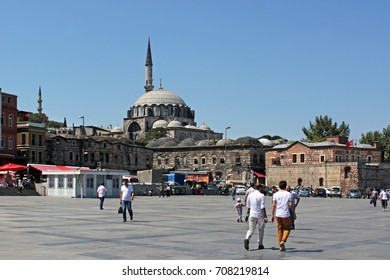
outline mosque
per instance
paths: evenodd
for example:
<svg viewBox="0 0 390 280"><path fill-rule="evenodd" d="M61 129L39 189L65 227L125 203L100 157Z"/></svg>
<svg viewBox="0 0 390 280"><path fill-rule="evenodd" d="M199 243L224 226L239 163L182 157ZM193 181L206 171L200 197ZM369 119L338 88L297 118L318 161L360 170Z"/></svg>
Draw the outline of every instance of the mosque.
<svg viewBox="0 0 390 280"><path fill-rule="evenodd" d="M190 138L196 141L203 140L222 140L223 134L212 131L209 126L203 124L198 127L195 121L195 111L188 106L181 97L170 91L163 88L161 82L158 89L154 89L153 80L153 67L150 40L149 38L148 43L145 67L145 92L134 104L127 112L127 116L124 120L124 129L129 139L135 141L145 137L145 133L152 129L159 128L164 128L167 132L167 136L177 141L181 141Z"/></svg>

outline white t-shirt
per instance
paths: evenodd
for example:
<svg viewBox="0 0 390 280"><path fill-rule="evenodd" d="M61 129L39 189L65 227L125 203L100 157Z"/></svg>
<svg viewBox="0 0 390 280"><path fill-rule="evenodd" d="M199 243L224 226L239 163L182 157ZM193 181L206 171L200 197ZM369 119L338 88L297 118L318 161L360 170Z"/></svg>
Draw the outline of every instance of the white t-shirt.
<svg viewBox="0 0 390 280"><path fill-rule="evenodd" d="M381 200L388 200L388 194L384 189L382 192L381 190L380 196Z"/></svg>
<svg viewBox="0 0 390 280"><path fill-rule="evenodd" d="M266 208L265 207L264 204L265 196L257 190L255 190L248 195L247 200L247 207L250 208L250 216L252 217L259 218L263 217L262 209Z"/></svg>
<svg viewBox="0 0 390 280"><path fill-rule="evenodd" d="M285 218L290 217L289 204L290 201L292 201L291 193L290 193L286 191L279 191L273 194L273 201L276 201L276 208L275 215L276 217Z"/></svg>
<svg viewBox="0 0 390 280"><path fill-rule="evenodd" d="M104 197L106 193L107 190L104 185L100 185L97 190L98 196L99 197Z"/></svg>
<svg viewBox="0 0 390 280"><path fill-rule="evenodd" d="M121 189L122 195L122 200L125 201L131 201L131 193L134 192L133 187L130 183L127 188L125 185L122 185Z"/></svg>

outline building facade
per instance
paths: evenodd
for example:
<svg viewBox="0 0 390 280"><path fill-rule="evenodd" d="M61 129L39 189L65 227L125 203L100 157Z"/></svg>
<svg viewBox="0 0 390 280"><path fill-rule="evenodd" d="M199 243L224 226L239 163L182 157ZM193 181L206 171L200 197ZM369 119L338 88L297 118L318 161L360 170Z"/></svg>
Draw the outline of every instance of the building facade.
<svg viewBox="0 0 390 280"><path fill-rule="evenodd" d="M344 193L353 188L364 189L368 187L380 186L389 187L389 181L390 177L385 176L387 169L385 165L381 164L381 151L376 147L369 145L362 145L349 146L340 138L331 138L324 142L316 143L297 142L278 145L268 150L265 155L267 180L267 185L278 185L279 181L286 180L292 187L303 186L315 188L320 187L330 188L332 186L341 186Z"/></svg>
<svg viewBox="0 0 390 280"><path fill-rule="evenodd" d="M13 94L3 92L0 87L1 99L1 130L0 132L1 136L0 149L0 165L2 165L13 161L16 154L17 148L16 144L17 132L17 96Z"/></svg>
<svg viewBox="0 0 390 280"><path fill-rule="evenodd" d="M17 153L15 161L21 164L25 165L28 163L38 163L42 164L46 163L46 128L44 123L37 123L29 121L30 112L22 111L18 111L17 122Z"/></svg>

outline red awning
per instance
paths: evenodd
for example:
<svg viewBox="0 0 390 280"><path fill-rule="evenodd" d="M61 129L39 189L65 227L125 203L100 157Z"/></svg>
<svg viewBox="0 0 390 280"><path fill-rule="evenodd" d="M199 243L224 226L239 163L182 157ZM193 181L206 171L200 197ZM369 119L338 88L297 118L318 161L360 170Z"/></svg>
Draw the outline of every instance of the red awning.
<svg viewBox="0 0 390 280"><path fill-rule="evenodd" d="M266 176L258 172L254 172L253 170L253 174L259 178L265 178Z"/></svg>
<svg viewBox="0 0 390 280"><path fill-rule="evenodd" d="M28 165L42 172L43 171L62 171L81 170L91 170L90 168L86 167L79 167L69 166L53 165L49 165L33 164Z"/></svg>

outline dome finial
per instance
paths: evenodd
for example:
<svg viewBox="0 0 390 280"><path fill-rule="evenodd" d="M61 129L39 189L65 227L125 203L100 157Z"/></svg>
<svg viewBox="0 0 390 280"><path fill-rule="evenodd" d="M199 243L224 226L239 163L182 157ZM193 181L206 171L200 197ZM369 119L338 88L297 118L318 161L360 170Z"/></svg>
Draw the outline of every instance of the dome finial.
<svg viewBox="0 0 390 280"><path fill-rule="evenodd" d="M160 77L160 85L159 89L162 90L163 88L162 83L162 79Z"/></svg>

